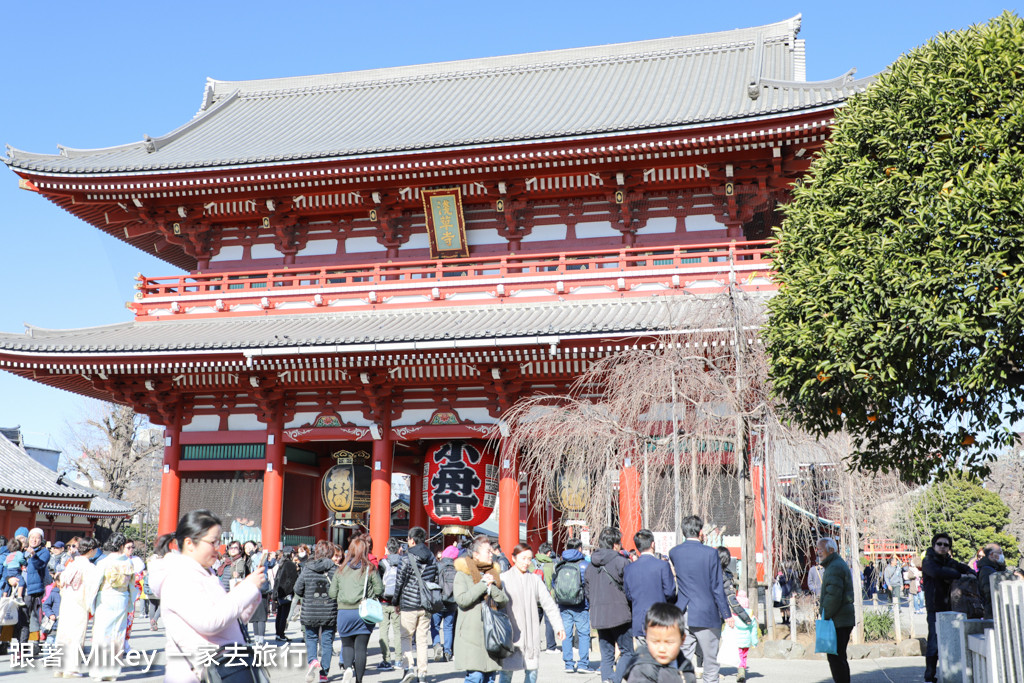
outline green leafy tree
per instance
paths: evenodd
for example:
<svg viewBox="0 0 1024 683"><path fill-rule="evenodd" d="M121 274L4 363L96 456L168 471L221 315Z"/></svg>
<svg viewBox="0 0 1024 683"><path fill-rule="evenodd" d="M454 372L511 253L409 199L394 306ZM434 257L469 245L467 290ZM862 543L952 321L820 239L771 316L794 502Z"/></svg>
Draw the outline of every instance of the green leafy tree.
<svg viewBox="0 0 1024 683"><path fill-rule="evenodd" d="M974 558L977 549L989 543L998 543L1003 549L1008 561L1015 561L1018 556L1018 543L1014 536L1004 531L1010 523L1010 509L997 494L984 488L980 480L971 474L953 474L944 481L931 483L919 498L912 512L912 521L919 537L927 544L935 532L944 531L950 534L953 540L952 555L956 559L966 563Z"/></svg>
<svg viewBox="0 0 1024 683"><path fill-rule="evenodd" d="M1024 378L1024 21L1006 12L989 23L941 35L900 58L870 86L837 111L832 136L785 210L774 264L780 290L770 303L770 319L765 331L774 389L798 424L818 436L848 430L855 442L854 465L874 471L898 470L908 480L924 481L933 472L945 473L962 468L984 474L989 460L1015 437L1006 426L1024 417L1020 402Z"/></svg>

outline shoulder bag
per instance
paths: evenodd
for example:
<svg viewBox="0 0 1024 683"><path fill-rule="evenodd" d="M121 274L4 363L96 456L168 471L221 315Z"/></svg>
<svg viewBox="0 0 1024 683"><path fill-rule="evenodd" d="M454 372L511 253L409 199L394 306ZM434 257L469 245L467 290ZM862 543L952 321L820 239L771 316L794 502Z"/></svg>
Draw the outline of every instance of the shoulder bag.
<svg viewBox="0 0 1024 683"><path fill-rule="evenodd" d="M359 604L358 609L358 615L364 621L370 624L377 624L383 621L383 609L381 603L376 599L366 597L367 593L367 585L370 569L367 565L364 574L363 598Z"/></svg>
<svg viewBox="0 0 1024 683"><path fill-rule="evenodd" d="M256 648L251 641L242 623L238 621L239 627L245 638L245 644L231 644L222 646L212 653L203 655L198 662L187 660L196 678L202 683L270 683L270 676L262 664Z"/></svg>
<svg viewBox="0 0 1024 683"><path fill-rule="evenodd" d="M413 557L409 557L419 587L420 601L420 607L428 612L435 613L444 612L447 608L444 602L440 585L434 582L429 582L423 580L419 562Z"/></svg>
<svg viewBox="0 0 1024 683"><path fill-rule="evenodd" d="M605 565L602 565L599 570L604 573L623 594L625 594L624 586L622 582L617 579L607 570Z"/></svg>

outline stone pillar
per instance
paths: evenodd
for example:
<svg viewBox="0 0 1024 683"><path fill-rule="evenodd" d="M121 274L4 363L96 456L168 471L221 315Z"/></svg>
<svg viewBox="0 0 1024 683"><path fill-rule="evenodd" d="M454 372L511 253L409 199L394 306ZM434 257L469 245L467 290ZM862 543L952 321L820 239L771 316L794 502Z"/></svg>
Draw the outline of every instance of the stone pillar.
<svg viewBox="0 0 1024 683"><path fill-rule="evenodd" d="M499 457L499 514L498 518L499 532L499 544L505 555L511 559L512 550L519 543L520 511L520 487L517 472L516 452L506 446L506 442L502 441Z"/></svg>
<svg viewBox="0 0 1024 683"><path fill-rule="evenodd" d="M280 550L281 544L285 445L283 439L283 415L278 408L269 423L267 429L266 450L262 508L262 547L270 551Z"/></svg>
<svg viewBox="0 0 1024 683"><path fill-rule="evenodd" d="M180 425L168 425L165 430L165 440L163 470L161 480L160 506L158 524L158 535L175 532L180 516L180 478L178 469L181 455L180 435Z"/></svg>
<svg viewBox="0 0 1024 683"><path fill-rule="evenodd" d="M409 475L410 479L409 524L410 528L416 526L423 528L428 531L429 538L429 519L423 499L423 479L422 468L418 468L416 472Z"/></svg>
<svg viewBox="0 0 1024 683"><path fill-rule="evenodd" d="M965 628L968 622L965 614L957 612L938 612L936 616L936 629L938 652L938 682L943 683L962 683L966 650L964 646L966 639Z"/></svg>
<svg viewBox="0 0 1024 683"><path fill-rule="evenodd" d="M640 501L640 489L636 468L632 465L631 458L627 457L624 461L619 476L619 515L620 529L622 536L622 548L627 551L635 549L633 537L638 530L642 528Z"/></svg>
<svg viewBox="0 0 1024 683"><path fill-rule="evenodd" d="M378 557L383 557L386 553L386 545L390 536L391 516L391 479L393 468L393 444L391 437L390 420L388 423L380 425L381 439L373 441L372 454L372 468L370 518L369 526L373 545L372 552Z"/></svg>

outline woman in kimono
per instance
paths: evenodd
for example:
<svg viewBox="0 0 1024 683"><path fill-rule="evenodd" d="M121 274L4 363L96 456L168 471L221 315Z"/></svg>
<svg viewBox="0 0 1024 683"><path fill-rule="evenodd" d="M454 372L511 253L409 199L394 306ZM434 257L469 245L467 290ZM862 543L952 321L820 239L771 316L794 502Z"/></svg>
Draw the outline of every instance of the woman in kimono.
<svg viewBox="0 0 1024 683"><path fill-rule="evenodd" d="M123 533L113 533L104 546L107 553L96 565L97 572L91 583L93 589L89 595L95 595L92 651L94 655L89 675L96 680L114 681L120 674L119 657L124 651L129 612L138 596L138 589L134 579L135 569L131 560L124 552L128 540Z"/></svg>
<svg viewBox="0 0 1024 683"><path fill-rule="evenodd" d="M89 610L86 596L92 574L97 571L91 560L100 544L95 538L81 538L75 542L77 553L66 565L61 574L62 586L60 590L61 600L58 621L60 627L56 632L55 645L60 653L61 662L57 673L66 678L72 678L81 675L81 656L85 641L89 618Z"/></svg>

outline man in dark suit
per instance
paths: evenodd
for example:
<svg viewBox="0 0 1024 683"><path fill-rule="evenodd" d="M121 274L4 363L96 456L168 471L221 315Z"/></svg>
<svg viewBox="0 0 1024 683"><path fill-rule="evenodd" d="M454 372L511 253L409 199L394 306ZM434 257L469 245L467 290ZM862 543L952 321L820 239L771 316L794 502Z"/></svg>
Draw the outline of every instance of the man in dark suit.
<svg viewBox="0 0 1024 683"><path fill-rule="evenodd" d="M687 635L683 645L683 654L692 661L698 642L703 654L703 683L717 683L719 668L717 660L722 623L732 618L723 586L723 576L717 550L703 544L702 521L697 515L683 519L682 526L685 541L671 550L669 556L676 574L677 606L686 613Z"/></svg>
<svg viewBox="0 0 1024 683"><path fill-rule="evenodd" d="M641 529L633 536L636 549L641 555L624 569L624 590L632 608L632 627L634 636L642 638L645 634L645 616L649 608L656 603L673 603L676 599L676 590L675 583L669 563L656 557L654 553L654 534L646 529Z"/></svg>

